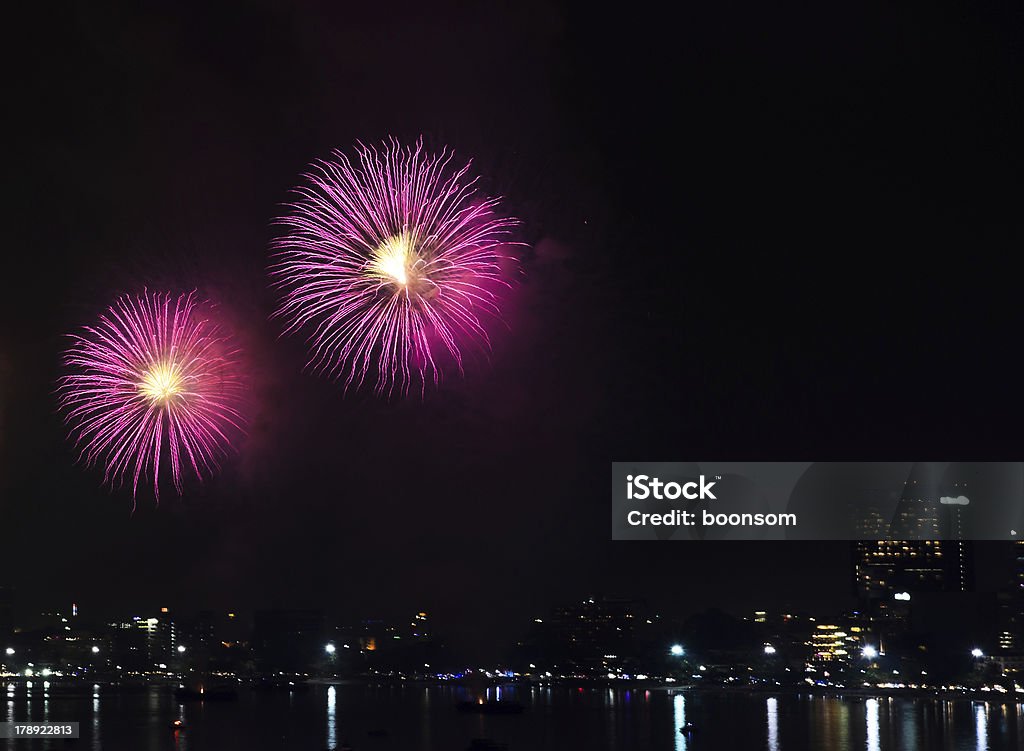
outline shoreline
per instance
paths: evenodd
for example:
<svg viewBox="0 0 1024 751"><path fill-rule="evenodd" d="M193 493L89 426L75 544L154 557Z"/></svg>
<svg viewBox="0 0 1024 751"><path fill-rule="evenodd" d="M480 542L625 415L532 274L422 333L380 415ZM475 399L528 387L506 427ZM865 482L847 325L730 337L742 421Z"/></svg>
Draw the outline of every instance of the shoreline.
<svg viewBox="0 0 1024 751"><path fill-rule="evenodd" d="M594 691L612 688L623 691L645 691L669 694L731 694L747 696L795 696L811 698L835 698L858 702L874 698L893 698L935 701L963 701L1008 704L1024 703L1024 692L969 690L960 691L929 688L832 687L816 686L728 686L672 685L644 682L576 681L567 680L539 683L510 681L490 683L489 687L502 686L512 688L561 688ZM48 693L55 696L93 695L96 686L105 694L135 693L153 688L171 690L179 684L177 680L149 681L116 681L70 680L58 678L48 680L2 679L0 683L10 699L29 693ZM350 679L313 679L305 682L305 686L362 686L403 684L444 688L469 688L464 682L402 679ZM241 690L258 690L258 683L243 681L237 684Z"/></svg>

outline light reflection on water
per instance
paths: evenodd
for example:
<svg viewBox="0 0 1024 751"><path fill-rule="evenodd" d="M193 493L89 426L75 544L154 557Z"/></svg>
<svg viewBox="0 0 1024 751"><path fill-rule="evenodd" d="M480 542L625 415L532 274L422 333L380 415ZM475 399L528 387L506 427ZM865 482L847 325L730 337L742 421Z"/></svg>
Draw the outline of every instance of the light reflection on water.
<svg viewBox="0 0 1024 751"><path fill-rule="evenodd" d="M95 751L102 751L100 743L101 739L100 687L99 684L93 684L92 691L92 704L91 708L92 712L92 741L91 748Z"/></svg>
<svg viewBox="0 0 1024 751"><path fill-rule="evenodd" d="M675 747L676 751L686 751L687 745L686 736L678 731L686 724L685 697L681 694L676 694L673 698L673 717L674 731L676 738Z"/></svg>
<svg viewBox="0 0 1024 751"><path fill-rule="evenodd" d="M327 694L327 740L328 748L335 748L337 744L336 693L336 689L333 685L328 687Z"/></svg>
<svg viewBox="0 0 1024 751"><path fill-rule="evenodd" d="M1017 751L1024 736L1024 705L885 697L867 698L648 689L617 689L571 686L505 687L500 698L525 703L526 713L514 717L459 713L454 707L470 690L457 686L325 685L287 695L244 691L238 702L178 705L169 689L122 691L87 684L71 698L63 686L45 688L38 680L29 692L24 682L0 693L7 701L0 720L78 720L84 749L151 749L155 751L223 751L230 747L250 750L338 748L348 740L355 748L379 751L455 751L466 748L472 738L487 738L507 745L509 751L543 751L585 747L589 751L697 751L722 748L732 751L917 751ZM53 742L0 741L0 751L59 751ZM184 731L172 733L167 725L177 717L187 723ZM690 723L695 728L692 736L678 731ZM378 729L384 730L369 742L368 732ZM488 698L497 698L498 690L491 686Z"/></svg>
<svg viewBox="0 0 1024 751"><path fill-rule="evenodd" d="M778 730L778 701L776 697L769 697L766 702L767 710L767 723L768 745L769 751L779 751Z"/></svg>
<svg viewBox="0 0 1024 751"><path fill-rule="evenodd" d="M881 746L880 741L879 712L879 703L877 699L868 699L866 702L866 723L867 745L868 751L880 751Z"/></svg>
<svg viewBox="0 0 1024 751"><path fill-rule="evenodd" d="M988 705L977 704L975 707L975 727L976 745L977 751L988 751L988 722L987 713Z"/></svg>
<svg viewBox="0 0 1024 751"><path fill-rule="evenodd" d="M902 706L900 709L902 720L900 728L900 733L901 751L917 751L919 747L918 738L918 705L914 702L913 704Z"/></svg>

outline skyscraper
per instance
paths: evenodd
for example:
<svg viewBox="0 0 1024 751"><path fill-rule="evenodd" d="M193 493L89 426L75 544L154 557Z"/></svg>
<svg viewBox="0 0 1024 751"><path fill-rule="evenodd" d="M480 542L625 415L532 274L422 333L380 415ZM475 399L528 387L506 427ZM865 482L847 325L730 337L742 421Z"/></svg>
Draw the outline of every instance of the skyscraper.
<svg viewBox="0 0 1024 751"><path fill-rule="evenodd" d="M979 603L973 593L973 548L969 542L929 540L881 540L853 542L853 583L866 629L881 653L910 634L931 630L937 619L942 621L945 638L978 628L978 624L970 619L971 613L977 618Z"/></svg>
<svg viewBox="0 0 1024 751"><path fill-rule="evenodd" d="M906 481L887 536L901 540L1015 539L1024 522L1024 473L1021 462L920 462L914 464Z"/></svg>
<svg viewBox="0 0 1024 751"><path fill-rule="evenodd" d="M965 592L973 590L973 549L970 542L929 540L880 540L876 541L857 541L853 543L853 569L855 594L864 601L892 600L896 593L947 592Z"/></svg>
<svg viewBox="0 0 1024 751"><path fill-rule="evenodd" d="M860 598L867 612L874 617L886 617L906 610L906 594L945 592L967 592L973 590L973 549L970 542L964 541L960 516L950 517L949 507L943 505L949 495L967 492L967 468L961 465L937 462L920 462L913 465L905 483L891 523L888 537L896 539L856 541L853 545L853 581L855 594Z"/></svg>
<svg viewBox="0 0 1024 751"><path fill-rule="evenodd" d="M136 616L129 621L109 623L112 630L112 654L115 662L133 670L150 670L160 664L165 664L172 658L175 635L173 622L166 615L161 618L154 617L144 618Z"/></svg>
<svg viewBox="0 0 1024 751"><path fill-rule="evenodd" d="M603 596L587 599L554 609L550 617L539 622L537 637L543 659L579 670L592 671L602 675L613 669L627 667L637 651L636 633L644 603L631 598Z"/></svg>
<svg viewBox="0 0 1024 751"><path fill-rule="evenodd" d="M1005 588L998 593L998 612L996 641L998 649L1004 653L1024 653L1024 541L1012 542L1008 557L1010 572Z"/></svg>
<svg viewBox="0 0 1024 751"><path fill-rule="evenodd" d="M1024 601L1024 540L1019 540L1013 543L1014 557L1014 580L1016 584L1016 589L1019 597Z"/></svg>

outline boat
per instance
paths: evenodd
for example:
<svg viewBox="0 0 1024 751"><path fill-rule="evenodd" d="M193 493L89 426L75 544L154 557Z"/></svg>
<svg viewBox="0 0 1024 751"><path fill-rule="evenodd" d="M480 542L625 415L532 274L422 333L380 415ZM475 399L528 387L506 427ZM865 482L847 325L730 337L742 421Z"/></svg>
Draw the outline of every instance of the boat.
<svg viewBox="0 0 1024 751"><path fill-rule="evenodd" d="M457 707L460 712L470 713L493 714L522 714L526 708L518 702L503 700L478 700L476 701L464 701L459 703Z"/></svg>

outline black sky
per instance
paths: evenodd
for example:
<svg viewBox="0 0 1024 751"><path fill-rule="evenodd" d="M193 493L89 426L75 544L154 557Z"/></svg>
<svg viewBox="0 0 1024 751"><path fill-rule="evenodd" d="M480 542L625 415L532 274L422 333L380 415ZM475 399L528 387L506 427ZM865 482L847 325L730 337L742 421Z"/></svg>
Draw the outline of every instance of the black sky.
<svg viewBox="0 0 1024 751"><path fill-rule="evenodd" d="M666 612L779 603L835 607L848 602L847 547L837 544L612 544L607 481L612 460L1020 459L1021 153L1024 18L1010 2L879 7L862 3L703 3L676 7L565 5L538 1L403 8L341 3L150 3L114 10L83 2L27 10L7 23L8 185L0 347L0 581L15 585L23 609L73 598L92 608L317 605L352 616L431 610L450 636L476 654L490 654L553 604L603 590L646 597ZM386 403L302 373L302 341L279 340L264 272L273 218L307 161L356 141L420 136L474 158L489 191L502 194L533 247L490 362L417 401ZM118 294L144 286L202 290L229 310L249 354L254 383L252 431L239 456L217 480L158 507L99 487L100 474L77 467L52 399L63 335L89 320Z"/></svg>

